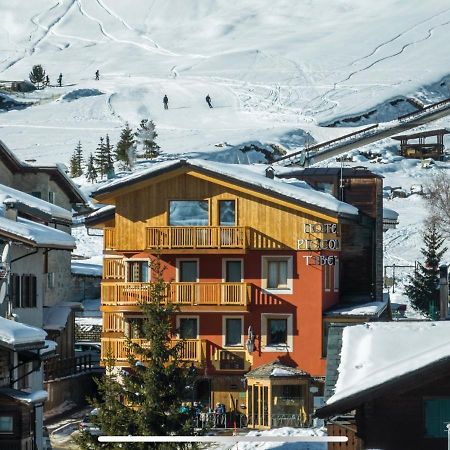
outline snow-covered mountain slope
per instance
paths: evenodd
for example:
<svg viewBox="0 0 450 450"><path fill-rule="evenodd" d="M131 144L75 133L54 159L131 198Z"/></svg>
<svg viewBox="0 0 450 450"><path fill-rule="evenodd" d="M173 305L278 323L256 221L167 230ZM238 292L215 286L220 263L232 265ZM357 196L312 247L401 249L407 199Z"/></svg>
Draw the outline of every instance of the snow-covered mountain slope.
<svg viewBox="0 0 450 450"><path fill-rule="evenodd" d="M94 150L100 136L109 132L115 140L124 120L136 125L143 117L156 120L162 150L178 153L215 150L214 144L223 141L233 144L256 140L282 142L289 147L301 144L304 139L292 130L302 129L310 132L317 141L345 133L343 129L319 128L318 124L370 111L375 107L386 113L385 102L405 96L417 95L427 102L448 96L447 85L440 82L450 71L447 34L450 27L450 8L444 0L419 1L383 0L376 2L362 2L354 0L281 0L275 3L268 0L165 0L124 2L117 0L38 0L31 2L0 1L0 80L26 79L33 64L43 64L54 86L59 73L63 72L63 86L24 96L36 102L35 106L0 115L2 140L16 149L20 157L34 157L43 161L53 160L55 152L66 162L76 142L81 139L87 151ZM80 89L97 89L105 94L96 96L87 95L69 102L62 97ZM210 111L204 99L209 92L215 108ZM169 97L169 111L164 111L162 101L164 93ZM100 82L93 79L97 68L101 76Z"/></svg>

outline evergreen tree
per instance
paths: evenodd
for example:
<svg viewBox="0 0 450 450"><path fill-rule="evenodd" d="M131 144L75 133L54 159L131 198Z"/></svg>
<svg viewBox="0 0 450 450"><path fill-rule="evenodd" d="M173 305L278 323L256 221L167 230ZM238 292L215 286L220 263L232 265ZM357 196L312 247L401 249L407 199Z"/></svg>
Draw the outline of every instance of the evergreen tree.
<svg viewBox="0 0 450 450"><path fill-rule="evenodd" d="M98 171L100 175L101 179L103 179L103 177L107 172L108 167L107 169L108 164L107 157L105 152L105 148L104 139L102 136L98 145L96 151L94 159L95 159L96 168Z"/></svg>
<svg viewBox="0 0 450 450"><path fill-rule="evenodd" d="M113 149L110 143L110 139L108 134L107 133L105 140L105 162L106 174L110 173L114 169L113 162Z"/></svg>
<svg viewBox="0 0 450 450"><path fill-rule="evenodd" d="M76 163L77 171L77 175L75 176L81 176L83 173L83 162L84 164L83 152L82 148L81 141L79 141L75 149L74 154Z"/></svg>
<svg viewBox="0 0 450 450"><path fill-rule="evenodd" d="M119 142L117 143L116 150L116 160L122 162L124 167L129 169L132 167L134 160L135 145L135 141L132 129L129 126L128 121L121 133Z"/></svg>
<svg viewBox="0 0 450 450"><path fill-rule="evenodd" d="M182 349L183 342L173 343L173 318L179 307L166 301L169 286L163 281L160 263L157 259L152 266L155 281L149 286L149 300L141 303L143 316L142 323L139 327L143 345L128 340L127 345L130 351L128 361L130 369L127 373L119 373L112 358L108 357L106 374L98 381L100 400L94 400L90 403L99 411L94 420L104 434L113 435L192 435L194 431L192 418L181 410L181 403L186 397L191 398L192 392L188 393L186 388L193 385L195 373L179 360ZM176 443L146 444L123 444L120 448L130 450L151 448L152 449L169 450L193 448L191 445ZM93 437L84 432L77 440L82 449L95 449L99 448L118 449L117 445L111 444L106 447L100 447Z"/></svg>
<svg viewBox="0 0 450 450"><path fill-rule="evenodd" d="M158 135L155 130L155 125L153 121L146 119L142 119L140 125L135 134L138 142L141 145L142 149L140 156L144 158L152 159L160 155L160 146L154 141Z"/></svg>
<svg viewBox="0 0 450 450"><path fill-rule="evenodd" d="M414 275L408 278L409 283L405 288L405 292L411 301L413 308L419 311L429 318L435 319L439 314L439 267L441 259L447 248L442 248L445 239L438 231L435 221L426 223L427 228L423 236L425 247L420 250L425 259L424 264L418 263Z"/></svg>
<svg viewBox="0 0 450 450"><path fill-rule="evenodd" d="M74 152L71 157L70 162L70 177L74 178L79 176L78 173L79 173L78 169L76 156L75 152Z"/></svg>
<svg viewBox="0 0 450 450"><path fill-rule="evenodd" d="M41 89L45 86L44 85L46 74L45 70L43 69L42 65L34 65L31 72L30 71L29 77L30 81L35 85L36 85L37 89Z"/></svg>
<svg viewBox="0 0 450 450"><path fill-rule="evenodd" d="M98 176L96 168L95 160L94 155L90 154L86 168L86 179L92 183L96 182Z"/></svg>

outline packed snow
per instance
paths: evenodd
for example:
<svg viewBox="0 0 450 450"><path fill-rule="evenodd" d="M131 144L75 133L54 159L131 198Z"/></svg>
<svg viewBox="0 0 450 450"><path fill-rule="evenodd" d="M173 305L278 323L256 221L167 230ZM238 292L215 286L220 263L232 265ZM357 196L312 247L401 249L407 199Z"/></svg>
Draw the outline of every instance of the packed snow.
<svg viewBox="0 0 450 450"><path fill-rule="evenodd" d="M44 342L45 338L47 334L44 330L17 322L1 317L0 318L0 340L10 345L29 344L33 343Z"/></svg>
<svg viewBox="0 0 450 450"><path fill-rule="evenodd" d="M344 328L338 379L336 383L334 395L327 400L328 405L350 396L379 385L444 358L450 357L450 322L422 322L373 322L361 325L352 326Z"/></svg>

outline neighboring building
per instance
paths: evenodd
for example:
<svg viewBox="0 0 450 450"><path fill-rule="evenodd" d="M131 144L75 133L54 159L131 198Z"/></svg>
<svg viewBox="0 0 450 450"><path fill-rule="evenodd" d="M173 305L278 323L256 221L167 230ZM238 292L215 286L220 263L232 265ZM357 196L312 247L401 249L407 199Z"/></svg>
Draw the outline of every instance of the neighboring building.
<svg viewBox="0 0 450 450"><path fill-rule="evenodd" d="M332 418L333 429L341 435L352 428L347 417L342 427L339 417L356 411L353 421L359 438L363 440L364 448L379 448L385 450L407 449L412 450L430 450L447 449L447 425L450 421L450 323L445 321L439 322L420 322L403 322L373 323L348 327L341 331L341 344L337 352L340 356L337 377L330 379L327 373L327 400L325 405L315 412L320 418Z"/></svg>
<svg viewBox="0 0 450 450"><path fill-rule="evenodd" d="M42 395L43 386L42 351L34 352L45 347L44 342L45 311L46 263L49 252L56 251L70 253L76 243L70 234L54 228L60 220L67 220L71 213L61 208L14 189L0 185L0 251L1 259L0 300L0 348L2 339L2 332L10 332L3 340L5 346L9 345L8 354L4 353L5 358L10 362L11 373L4 382L10 389L0 391L0 396L11 399L0 404L8 405L8 411L16 410L17 414L13 418L14 429L11 438L21 436L25 439L31 439L38 450L42 450L42 433L43 413L42 404L46 397ZM56 348L55 342L47 342L47 347ZM60 352L65 347L62 339L61 346ZM28 447L14 447L12 443L10 449ZM12 426L9 418L8 427Z"/></svg>
<svg viewBox="0 0 450 450"><path fill-rule="evenodd" d="M390 138L400 141L400 155L406 158L419 158L417 159L432 158L435 160L442 160L444 155L444 135L449 134L450 130L443 128L444 129L430 130L403 135L393 136ZM427 138L432 138L436 138L436 142L427 142Z"/></svg>
<svg viewBox="0 0 450 450"><path fill-rule="evenodd" d="M385 207L383 209L383 230L384 232L390 229L396 229L396 228L399 223L398 219L399 215L397 212L389 208Z"/></svg>
<svg viewBox="0 0 450 450"><path fill-rule="evenodd" d="M259 412L252 417L251 426L259 429L277 425L280 418L272 411L270 424L259 406L262 396L250 395L243 377L248 371L248 387L259 367L276 362L288 367L296 367L303 387L295 401L297 425L309 422L315 396L321 396L326 366L323 350L325 311L339 304L346 292L345 301L363 302L383 300L378 284L379 270L377 250L381 239L378 232L380 212L373 205L373 217L361 214L357 208L312 188L303 181L276 179L271 169L264 174L264 168L233 165L197 160L179 160L156 164L147 170L112 182L97 190L93 198L104 204L114 205L100 210L85 221L88 226L103 227L105 252L102 291L103 330L102 341L103 356L111 349L119 366L127 366L126 338L139 339L140 302L147 299L152 276L150 266L158 253L165 268L164 279L172 284L167 299L181 306L173 325L176 337L184 340L183 358L199 367L194 398L212 406L219 402L225 404L229 410ZM369 267L355 286L348 286L356 280L354 274L341 272L343 266L350 270L359 264L351 262L351 250L354 258L369 258L358 262ZM381 194L381 178L365 173L372 181L375 202ZM363 226L369 231L360 236L352 236L352 226L358 234ZM307 419L301 417L300 406L305 408ZM346 255L345 264L341 264L342 254ZM272 397L265 405L274 405ZM274 395L271 388L266 395Z"/></svg>

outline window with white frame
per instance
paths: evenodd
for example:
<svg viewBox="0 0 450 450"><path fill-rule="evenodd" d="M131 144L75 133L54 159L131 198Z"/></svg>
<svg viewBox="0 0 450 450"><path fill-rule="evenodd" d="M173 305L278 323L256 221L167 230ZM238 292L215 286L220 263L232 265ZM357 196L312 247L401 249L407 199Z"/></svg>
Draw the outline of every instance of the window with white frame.
<svg viewBox="0 0 450 450"><path fill-rule="evenodd" d="M262 256L262 287L267 290L282 293L292 293L292 281L293 275L292 256Z"/></svg>
<svg viewBox="0 0 450 450"><path fill-rule="evenodd" d="M340 287L339 286L340 275L339 270L339 259L337 258L335 258L334 273L334 279L333 283L334 287L334 292L338 292Z"/></svg>
<svg viewBox="0 0 450 450"><path fill-rule="evenodd" d="M48 202L54 204L55 204L56 200L56 193L51 191L50 191L48 193Z"/></svg>
<svg viewBox="0 0 450 450"><path fill-rule="evenodd" d="M223 317L224 346L229 347L243 347L243 317Z"/></svg>
<svg viewBox="0 0 450 450"><path fill-rule="evenodd" d="M289 352L293 351L293 319L292 314L261 314L261 337L262 351L266 352L289 351Z"/></svg>

